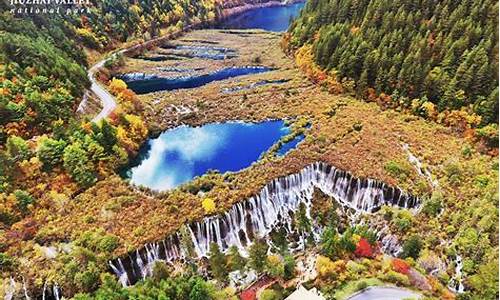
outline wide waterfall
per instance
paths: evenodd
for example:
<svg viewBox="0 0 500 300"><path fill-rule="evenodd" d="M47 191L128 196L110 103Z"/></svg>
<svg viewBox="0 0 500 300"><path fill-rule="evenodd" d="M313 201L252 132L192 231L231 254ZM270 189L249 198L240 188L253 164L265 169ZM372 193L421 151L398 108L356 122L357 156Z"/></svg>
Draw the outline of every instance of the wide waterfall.
<svg viewBox="0 0 500 300"><path fill-rule="evenodd" d="M256 238L266 237L275 227L282 226L291 234L293 230L293 213L298 210L300 204L305 204L307 217L309 217L315 187L334 199L345 208L357 214L374 212L384 205L397 206L403 208L415 208L419 203L419 199L411 195L407 194L397 187L391 187L380 181L369 179L356 178L349 173L322 162L317 162L306 167L298 173L275 179L262 188L258 194L234 205L231 209L222 215L207 217L200 221L187 225L186 229L194 247L194 258L207 257L210 243L217 243L222 251L226 251L230 246L235 245L244 253L247 246ZM109 262L111 268L124 286L131 284L150 275L155 261L160 260L171 262L187 257L187 251L181 242L183 236L178 232L159 242L148 244L143 248L120 258Z"/></svg>

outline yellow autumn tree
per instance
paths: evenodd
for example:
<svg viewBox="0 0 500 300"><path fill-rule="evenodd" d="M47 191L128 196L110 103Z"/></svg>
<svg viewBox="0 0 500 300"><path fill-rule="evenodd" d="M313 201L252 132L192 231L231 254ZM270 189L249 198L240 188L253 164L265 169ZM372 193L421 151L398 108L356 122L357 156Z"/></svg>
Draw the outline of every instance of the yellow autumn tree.
<svg viewBox="0 0 500 300"><path fill-rule="evenodd" d="M430 119L435 120L437 116L437 110L435 106L432 102L428 101L425 101L421 106L424 111L425 111L426 117Z"/></svg>
<svg viewBox="0 0 500 300"><path fill-rule="evenodd" d="M327 257L319 255L316 261L316 270L318 273L320 277L325 278L336 276L338 274L342 274L346 267L346 264L344 260L339 260L334 262Z"/></svg>
<svg viewBox="0 0 500 300"><path fill-rule="evenodd" d="M128 153L132 153L138 150L140 145L148 135L148 130L144 121L140 117L135 115L127 114L124 118L127 124L119 125L117 128L117 136L120 146L125 149Z"/></svg>
<svg viewBox="0 0 500 300"><path fill-rule="evenodd" d="M115 96L118 95L127 89L127 85L123 80L115 78L113 78L109 83L109 87L111 91Z"/></svg>
<svg viewBox="0 0 500 300"><path fill-rule="evenodd" d="M205 212L205 214L210 214L214 213L216 209L216 205L213 199L209 198L205 198L202 202L202 206Z"/></svg>
<svg viewBox="0 0 500 300"><path fill-rule="evenodd" d="M145 139L148 134L148 130L146 125L144 121L139 116L130 114L126 114L128 115L125 115L125 119L128 123L128 130L129 130L128 134L131 139L135 142L137 143L141 143Z"/></svg>

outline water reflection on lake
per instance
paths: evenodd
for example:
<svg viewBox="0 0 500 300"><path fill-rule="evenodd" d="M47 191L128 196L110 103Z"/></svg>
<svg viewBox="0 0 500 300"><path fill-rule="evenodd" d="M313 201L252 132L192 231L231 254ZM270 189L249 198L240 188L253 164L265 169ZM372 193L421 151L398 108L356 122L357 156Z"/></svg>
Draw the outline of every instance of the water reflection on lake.
<svg viewBox="0 0 500 300"><path fill-rule="evenodd" d="M227 29L261 29L278 32L285 31L288 29L292 19L296 18L305 4L305 2L299 2L293 4L269 7L261 8L250 10L238 16L231 18L222 24L221 27Z"/></svg>
<svg viewBox="0 0 500 300"><path fill-rule="evenodd" d="M130 74L125 74L120 77L127 83L127 86L137 94L142 94L159 91L168 91L173 90L199 87L205 85L214 81L218 81L240 76L267 72L272 70L272 68L260 66L246 66L244 67L230 67L219 70L212 73L194 76L189 76L177 78L165 78L154 75L150 75L144 78L136 78Z"/></svg>
<svg viewBox="0 0 500 300"><path fill-rule="evenodd" d="M209 170L217 170L221 172L232 171L238 171L249 166L282 137L289 133L289 127L285 126L283 120L254 123L232 122L219 124L215 123L197 127L181 126L163 133L157 138L149 140L147 145L139 156L141 157L134 167L128 170L128 176L133 184L142 185L158 191L167 190L175 187L205 173Z"/></svg>

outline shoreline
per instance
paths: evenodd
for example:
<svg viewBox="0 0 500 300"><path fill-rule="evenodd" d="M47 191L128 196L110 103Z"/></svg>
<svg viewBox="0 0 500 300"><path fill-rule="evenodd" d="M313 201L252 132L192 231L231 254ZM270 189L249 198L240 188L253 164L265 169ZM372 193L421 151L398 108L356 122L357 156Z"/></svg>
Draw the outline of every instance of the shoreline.
<svg viewBox="0 0 500 300"><path fill-rule="evenodd" d="M238 6L227 8L223 8L223 12L219 21L223 21L228 19L228 18L236 16L247 12L256 9L273 7L284 6L292 5L297 3L306 2L305 0L292 0L284 2L273 0L265 3L253 4L246 4Z"/></svg>
<svg viewBox="0 0 500 300"><path fill-rule="evenodd" d="M260 4L246 4L228 8L223 8L221 15L217 16L215 20L204 22L199 21L184 28L178 31L146 41L141 42L123 49L118 48L104 55L104 58L96 62L88 68L87 75L91 83L89 90L93 92L102 104L102 109L92 120L92 122L97 122L108 117L118 106L114 97L110 94L106 88L102 86L95 76L105 64L108 61L121 54L126 55L134 55L135 51L141 52L145 49L157 47L161 43L167 40L175 39L192 30L200 29L224 22L228 18L237 16L252 10L261 8L283 6L304 2L304 0L291 0L286 2L272 1ZM86 100L82 99L78 107Z"/></svg>

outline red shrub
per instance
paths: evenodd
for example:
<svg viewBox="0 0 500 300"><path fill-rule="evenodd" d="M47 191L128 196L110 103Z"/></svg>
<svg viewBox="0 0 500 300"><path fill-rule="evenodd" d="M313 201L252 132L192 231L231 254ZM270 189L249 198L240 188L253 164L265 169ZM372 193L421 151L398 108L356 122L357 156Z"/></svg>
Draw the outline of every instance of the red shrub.
<svg viewBox="0 0 500 300"><path fill-rule="evenodd" d="M256 298L256 292L253 290L244 290L240 295L240 299L243 300L255 300Z"/></svg>
<svg viewBox="0 0 500 300"><path fill-rule="evenodd" d="M369 243L365 238L360 238L360 239L356 246L355 255L359 257L373 257L373 252L374 252L372 247Z"/></svg>
<svg viewBox="0 0 500 300"><path fill-rule="evenodd" d="M395 258L392 262L392 266L394 270L395 271L406 275L409 273L410 267L408 263L403 260Z"/></svg>

